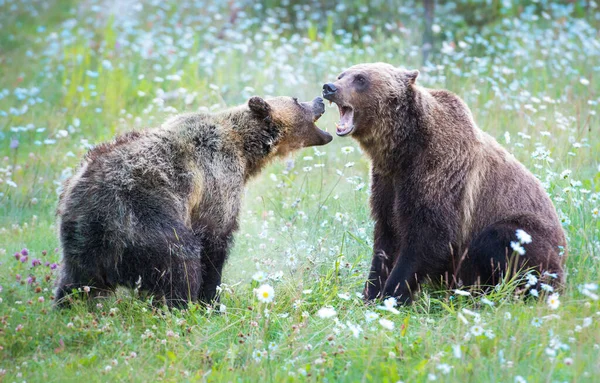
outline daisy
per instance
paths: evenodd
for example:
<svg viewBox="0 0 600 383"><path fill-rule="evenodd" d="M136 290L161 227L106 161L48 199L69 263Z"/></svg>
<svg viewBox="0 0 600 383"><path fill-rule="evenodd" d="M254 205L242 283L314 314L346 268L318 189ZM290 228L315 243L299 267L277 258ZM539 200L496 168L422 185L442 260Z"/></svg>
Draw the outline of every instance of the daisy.
<svg viewBox="0 0 600 383"><path fill-rule="evenodd" d="M349 154L355 151L354 147L346 146L348 147L345 147L341 148L342 153L345 154Z"/></svg>
<svg viewBox="0 0 600 383"><path fill-rule="evenodd" d="M385 310L391 312L395 314L399 314L399 311L394 307L397 306L397 300L393 297L391 297L384 300L384 305L382 306L378 306L379 309Z"/></svg>
<svg viewBox="0 0 600 383"><path fill-rule="evenodd" d="M376 313L372 311L367 311L365 314L365 319L368 324L374 320L378 319L379 315Z"/></svg>
<svg viewBox="0 0 600 383"><path fill-rule="evenodd" d="M318 310L317 314L319 317L324 319L329 318L335 317L337 314L336 310L332 307L330 306L326 306L328 307L324 307L319 310Z"/></svg>
<svg viewBox="0 0 600 383"><path fill-rule="evenodd" d="M379 320L380 325L385 328L389 330L393 330L394 328L394 322L393 322L390 320L383 318Z"/></svg>
<svg viewBox="0 0 600 383"><path fill-rule="evenodd" d="M516 235L519 240L521 244L527 244L532 242L532 238L528 233L521 229L517 229L516 231Z"/></svg>
<svg viewBox="0 0 600 383"><path fill-rule="evenodd" d="M258 272L254 273L252 277L253 279L254 280L258 282L262 282L266 280L267 278L267 274L261 271L256 271Z"/></svg>
<svg viewBox="0 0 600 383"><path fill-rule="evenodd" d="M542 323L542 319L536 317L532 320L531 325L535 327L541 327Z"/></svg>
<svg viewBox="0 0 600 383"><path fill-rule="evenodd" d="M511 241L510 245L514 252L518 253L520 255L524 255L525 253L525 249L521 246L522 245L518 242Z"/></svg>
<svg viewBox="0 0 600 383"><path fill-rule="evenodd" d="M482 326L478 325L475 325L471 327L470 331L472 335L476 337L482 335L484 332L484 330Z"/></svg>
<svg viewBox="0 0 600 383"><path fill-rule="evenodd" d="M273 301L274 297L274 288L267 284L265 284L254 290L259 301L265 303L269 303Z"/></svg>

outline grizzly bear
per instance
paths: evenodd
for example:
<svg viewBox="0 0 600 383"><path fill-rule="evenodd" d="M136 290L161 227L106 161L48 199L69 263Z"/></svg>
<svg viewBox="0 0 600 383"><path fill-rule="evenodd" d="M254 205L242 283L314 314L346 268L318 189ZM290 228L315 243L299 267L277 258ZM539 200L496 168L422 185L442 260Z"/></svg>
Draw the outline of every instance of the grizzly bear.
<svg viewBox="0 0 600 383"><path fill-rule="evenodd" d="M388 64L376 63L356 65L341 73L335 82L323 85L323 97L337 104L340 114L337 135L353 137L372 161L370 208L375 222L373 259L364 294L367 300L382 297L397 297L401 303L411 302L415 290L422 280L444 281L452 286L492 286L515 271L534 271L559 285L563 277L561 252L565 245L565 237L552 202L537 179L493 138L478 128L468 107L457 95L445 90L426 89L415 84L419 72L398 69Z"/></svg>
<svg viewBox="0 0 600 383"><path fill-rule="evenodd" d="M263 98L253 96L247 104L215 114L192 113L176 116L158 128L128 133L89 151L76 174L65 183L58 207L59 233L63 257L55 298L58 306L69 302L69 294L75 289L82 289L91 296L103 295L119 286L135 287L156 297L158 302L180 307L189 301L211 302L215 299L223 266L232 243L232 235L238 226L238 217L245 183L272 159L304 147L328 144L333 136L314 125L324 111L323 101L319 96L310 102L302 102L290 97Z"/></svg>

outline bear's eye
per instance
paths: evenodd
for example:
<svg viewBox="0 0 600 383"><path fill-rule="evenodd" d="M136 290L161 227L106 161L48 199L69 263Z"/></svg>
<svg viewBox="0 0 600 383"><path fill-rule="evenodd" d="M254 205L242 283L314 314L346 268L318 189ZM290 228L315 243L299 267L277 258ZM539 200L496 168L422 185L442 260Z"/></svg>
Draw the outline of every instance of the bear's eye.
<svg viewBox="0 0 600 383"><path fill-rule="evenodd" d="M354 79L355 82L361 85L365 83L366 79L362 76L361 75L357 75Z"/></svg>

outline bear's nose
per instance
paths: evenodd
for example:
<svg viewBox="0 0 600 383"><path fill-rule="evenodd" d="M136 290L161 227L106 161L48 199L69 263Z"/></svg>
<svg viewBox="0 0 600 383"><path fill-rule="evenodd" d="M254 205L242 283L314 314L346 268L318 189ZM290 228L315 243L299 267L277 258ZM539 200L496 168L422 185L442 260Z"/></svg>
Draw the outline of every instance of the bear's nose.
<svg viewBox="0 0 600 383"><path fill-rule="evenodd" d="M337 90L336 86L332 83L327 83L323 85L323 96L326 98L331 95L335 93Z"/></svg>

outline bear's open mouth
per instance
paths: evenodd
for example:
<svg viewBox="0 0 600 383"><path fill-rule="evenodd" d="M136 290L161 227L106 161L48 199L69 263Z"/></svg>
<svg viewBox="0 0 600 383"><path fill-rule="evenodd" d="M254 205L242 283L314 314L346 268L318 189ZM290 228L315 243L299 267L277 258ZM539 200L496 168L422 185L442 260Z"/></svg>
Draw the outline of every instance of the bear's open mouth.
<svg viewBox="0 0 600 383"><path fill-rule="evenodd" d="M337 104L339 110L340 116L340 121L336 125L336 134L339 136L345 136L351 133L355 129L354 122L354 110L351 106L345 105L339 106L341 105Z"/></svg>

